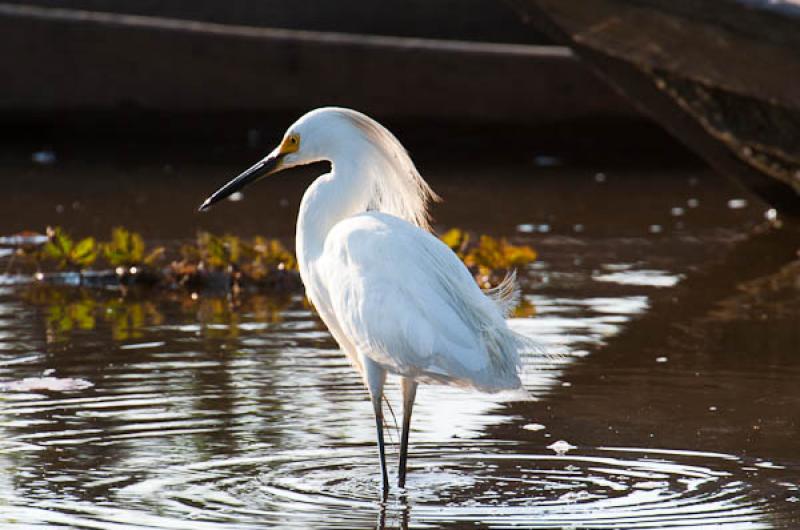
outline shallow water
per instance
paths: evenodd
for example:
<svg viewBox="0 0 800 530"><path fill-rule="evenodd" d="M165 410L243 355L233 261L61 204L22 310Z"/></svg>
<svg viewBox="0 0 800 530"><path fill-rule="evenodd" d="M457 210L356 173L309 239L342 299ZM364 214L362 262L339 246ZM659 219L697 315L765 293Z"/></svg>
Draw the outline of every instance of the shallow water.
<svg viewBox="0 0 800 530"><path fill-rule="evenodd" d="M439 387L421 387L415 409L407 489L381 504L371 408L361 384L322 325L299 297L250 296L236 303L208 295L121 296L117 293L43 288L6 274L0 286L0 519L4 528L502 528L796 528L800 523L800 268L796 257L800 238L792 229L753 230L762 221L763 205L728 202L742 197L738 190L700 169L620 168L597 172L568 166L541 168L529 161L500 167L479 163L455 172L434 165L426 174L448 202L436 208L437 223L511 237L535 246L541 258L521 274L525 296L536 308L536 317L512 320L513 327L540 340L560 357L528 357L524 383L536 399L521 403ZM3 170L20 194L0 218L3 233L55 222L79 232L103 235L111 224L122 223L173 245L199 227L290 237L298 198L308 180L302 173L264 185L236 205L225 205L206 217L192 214L192 207L239 166L175 168L64 163L44 169L19 164ZM396 383L388 391L396 412L400 410ZM52 183L44 194L30 175Z"/></svg>

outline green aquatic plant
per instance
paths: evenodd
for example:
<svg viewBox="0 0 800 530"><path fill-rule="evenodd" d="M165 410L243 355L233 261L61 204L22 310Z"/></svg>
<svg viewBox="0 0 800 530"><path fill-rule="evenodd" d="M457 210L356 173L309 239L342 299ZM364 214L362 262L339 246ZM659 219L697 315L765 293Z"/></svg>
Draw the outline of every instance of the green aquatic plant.
<svg viewBox="0 0 800 530"><path fill-rule="evenodd" d="M239 237L228 234L220 236L215 235L208 232L199 232L197 238L197 255L201 261L211 268L220 269L231 269L238 265L241 254L241 241Z"/></svg>
<svg viewBox="0 0 800 530"><path fill-rule="evenodd" d="M216 287L228 288L235 292L246 287L268 288L280 291L293 290L300 285L296 274L297 264L294 255L279 240L256 236L250 240L227 234L220 236L205 232L199 232L194 244L184 244L180 250L181 259L173 262L169 268L169 275L174 279L173 283L195 289L211 286Z"/></svg>
<svg viewBox="0 0 800 530"><path fill-rule="evenodd" d="M98 250L98 246L94 238L90 237L75 241L60 227L48 227L47 232L48 240L42 248L42 254L44 258L55 261L61 269L69 268L75 270L82 270L92 265L96 261Z"/></svg>
<svg viewBox="0 0 800 530"><path fill-rule="evenodd" d="M469 267L477 267L481 274L488 275L499 269L511 269L524 266L536 260L536 253L530 246L518 246L510 244L505 238L497 239L487 235L481 235L477 244L468 250L463 257L465 264Z"/></svg>
<svg viewBox="0 0 800 530"><path fill-rule="evenodd" d="M537 253L532 247L525 245L514 245L508 242L505 238L497 239L487 235L480 235L476 240L467 232L458 228L452 228L440 236L441 240L452 249L467 266L475 277L477 283L484 289L490 289L499 285L509 271L526 266L537 259ZM534 316L536 312L535 306L526 298L521 297L509 316L516 318L525 318Z"/></svg>
<svg viewBox="0 0 800 530"><path fill-rule="evenodd" d="M159 259L163 257L165 251L164 247L157 247L148 251L141 235L135 232L127 230L123 227L116 227L112 229L111 240L101 245L106 259L112 266L125 268L146 266L151 267L156 264Z"/></svg>
<svg viewBox="0 0 800 530"><path fill-rule="evenodd" d="M302 288L297 272L298 268L295 254L279 240L261 236L245 239L231 234L217 235L204 231L198 232L194 241L182 245L178 251L179 257L163 267L157 266L167 253L165 247L148 248L144 238L138 233L119 226L112 229L110 241L98 243L91 237L75 241L61 227L49 228L46 236L25 232L0 239L0 244L16 249L12 257L22 254L26 255L26 268L33 265L38 273L40 261L54 263L60 268L79 271L81 286L118 286L125 290L138 285L171 289L184 288L196 293L202 290L227 290L235 295L243 289L277 292L295 292ZM510 244L507 239L473 234L458 228L452 228L441 235L441 239L465 262L481 287L488 288L497 285L508 271L525 266L536 259L536 253L530 246ZM117 275L107 271L89 276L85 271L96 262L98 256L105 257L104 261L116 269ZM38 278L48 281L46 273Z"/></svg>
<svg viewBox="0 0 800 530"><path fill-rule="evenodd" d="M242 242L237 236L229 235L218 236L207 232L202 231L197 234L194 244L185 244L181 246L180 253L181 259L172 262L166 272L171 284L185 287L193 290L206 288L239 290L242 275L239 269L239 263L242 253Z"/></svg>
<svg viewBox="0 0 800 530"><path fill-rule="evenodd" d="M297 270L297 264L293 253L288 250L278 239L270 239L260 236L255 236L250 243L243 244L242 251L247 260L242 266L242 271L251 278L255 280L262 280L271 273L277 270Z"/></svg>
<svg viewBox="0 0 800 530"><path fill-rule="evenodd" d="M504 238L497 239L487 235L480 235L477 240L464 230L453 228L443 234L440 239L450 247L476 276L482 287L490 287L494 285L501 279L500 274L516 268L523 267L534 261L537 257L536 251L528 245L513 245Z"/></svg>
<svg viewBox="0 0 800 530"><path fill-rule="evenodd" d="M469 233L459 228L451 228L439 237L452 250L463 260L464 255L471 240Z"/></svg>
<svg viewBox="0 0 800 530"><path fill-rule="evenodd" d="M45 306L48 340L59 341L73 332L98 328L99 323L109 326L114 342L141 338L147 326L158 324L163 318L156 304L162 304L165 296L203 323L205 335L223 338L235 338L240 331L242 321L277 322L291 299L290 294L302 290L294 254L281 241L260 236L244 239L228 234L220 236L200 231L194 242L181 246L179 259L164 267L155 267L165 254L163 246L149 249L141 235L119 226L112 230L110 241L98 244L90 237L75 241L62 228L48 228L45 244L36 246L35 233L19 233L3 243L52 263L83 272L95 262L100 253L113 268L148 268L148 274L156 279L151 285L160 288L154 291L130 290L126 286L143 284L139 274L132 274L124 281L116 274L82 277L80 290L47 282L47 274L29 294L32 302ZM497 285L509 269L523 267L536 259L536 253L531 247L512 245L505 239L498 239L485 235L476 236L457 227L442 234L441 238L467 265L481 287L488 288ZM515 317L529 317L535 313L535 307L523 298L511 313ZM109 285L124 284L120 295L107 299L108 292L85 288ZM201 296L202 292L211 292L226 291L224 296ZM138 296L147 292L148 302Z"/></svg>

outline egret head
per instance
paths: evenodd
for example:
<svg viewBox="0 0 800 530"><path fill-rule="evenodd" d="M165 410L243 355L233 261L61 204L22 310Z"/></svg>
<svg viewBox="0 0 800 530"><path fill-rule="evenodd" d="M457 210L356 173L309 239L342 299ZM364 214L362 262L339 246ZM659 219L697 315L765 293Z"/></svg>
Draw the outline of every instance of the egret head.
<svg viewBox="0 0 800 530"><path fill-rule="evenodd" d="M288 128L279 145L265 157L211 195L200 207L201 212L207 210L214 204L262 178L288 168L330 159L342 146L347 146L351 149L358 144L363 135L357 134L358 128L354 118L361 116L367 120L372 121L359 113L345 109L330 107L314 110L304 115Z"/></svg>
<svg viewBox="0 0 800 530"><path fill-rule="evenodd" d="M367 190L365 208L395 215L424 228L429 228L427 204L438 197L421 177L405 149L391 132L370 117L353 110L335 107L325 107L307 113L289 127L279 145L264 158L211 195L200 207L201 211L207 210L212 205L264 177L290 167L326 160L331 161L335 167L337 162L358 163L356 172L363 189Z"/></svg>

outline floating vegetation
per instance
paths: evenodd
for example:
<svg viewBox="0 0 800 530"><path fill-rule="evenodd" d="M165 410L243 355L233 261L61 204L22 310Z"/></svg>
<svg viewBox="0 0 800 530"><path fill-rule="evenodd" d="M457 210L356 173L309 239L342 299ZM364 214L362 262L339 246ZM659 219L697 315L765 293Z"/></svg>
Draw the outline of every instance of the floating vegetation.
<svg viewBox="0 0 800 530"><path fill-rule="evenodd" d="M490 288L498 284L508 271L523 267L534 261L537 255L534 249L528 246L518 246L510 244L505 238L497 239L487 235L481 235L477 238L458 228L453 228L444 233L441 237L442 241L449 246L470 269L478 282L483 288Z"/></svg>
<svg viewBox="0 0 800 530"><path fill-rule="evenodd" d="M34 279L48 284L123 289L150 287L169 289L185 289L193 292L208 290L238 293L243 289L293 292L300 290L301 286L295 258L280 241L259 236L247 240L231 235L218 236L207 232L199 232L194 242L180 246L172 255L162 246L149 248L140 234L118 226L112 230L110 240L98 242L92 236L76 240L60 227L48 228L45 234L27 231L11 236L0 238L0 247L11 250L5 269L7 274L13 270L18 274L32 274Z"/></svg>
<svg viewBox="0 0 800 530"><path fill-rule="evenodd" d="M42 256L56 262L60 269L71 269L79 272L86 268L90 267L96 260L98 253L98 249L94 238L90 237L75 241L59 227L53 228L48 227L47 234L48 239L42 248Z"/></svg>
<svg viewBox="0 0 800 530"><path fill-rule="evenodd" d="M12 250L5 272L15 267L18 274L33 274L36 280L49 284L111 289L156 288L193 292L212 291L237 295L242 292L302 292L295 255L280 240L257 236L248 239L229 234L217 235L200 231L194 240L181 245L171 252L163 246L148 247L141 235L122 227L113 227L109 241L97 241L93 236L77 240L60 227L48 228L45 234L27 231L0 239L0 246ZM526 266L536 259L536 252L530 247L513 245L503 238L498 239L485 235L476 236L455 227L440 237L468 266L481 287L488 288L498 284L509 271ZM529 314L522 303L522 314ZM66 316L53 316L62 321ZM72 315L80 321L80 315Z"/></svg>
<svg viewBox="0 0 800 530"><path fill-rule="evenodd" d="M154 266L163 255L165 251L164 247L157 247L151 250L147 251L142 236L137 233L129 231L122 227L115 227L112 231L112 240L102 245L105 258L111 266L127 268L136 267L142 268Z"/></svg>
<svg viewBox="0 0 800 530"><path fill-rule="evenodd" d="M199 232L194 244L183 244L180 249L180 259L172 262L169 267L169 274L175 283L192 289L208 287L226 288L238 294L242 289L280 291L292 291L301 289L297 264L293 254L278 240L256 236L249 241L229 234L217 236L207 232Z"/></svg>
<svg viewBox="0 0 800 530"><path fill-rule="evenodd" d="M467 232L457 228L452 228L440 236L442 241L450 247L468 267L480 286L485 289L489 289L499 284L508 272L525 266L533 262L537 257L536 251L529 246L511 244L505 238L497 239L487 235L473 236ZM535 312L534 304L522 297L511 313L512 317L520 318L533 316Z"/></svg>
<svg viewBox="0 0 800 530"><path fill-rule="evenodd" d="M281 241L260 236L248 238L199 232L193 241L169 248L148 245L140 234L121 227L112 228L109 241L97 241L94 237L75 238L59 227L47 229L44 234L28 231L0 238L0 247L11 250L6 256L6 273L14 272L26 284L22 297L43 310L48 342L62 342L72 335L101 328L107 329L112 340L119 343L146 340L147 330L162 325L164 309L185 315L186 321L199 323L201 332L210 338L231 339L255 323L268 324L280 321L282 312L292 303L302 303L302 285L295 256ZM459 229L451 229L441 236L443 241L455 250L484 288L494 286L512 269L524 267L537 257L530 247L512 245L504 239L472 235ZM536 308L523 298L511 314L517 317L532 316Z"/></svg>

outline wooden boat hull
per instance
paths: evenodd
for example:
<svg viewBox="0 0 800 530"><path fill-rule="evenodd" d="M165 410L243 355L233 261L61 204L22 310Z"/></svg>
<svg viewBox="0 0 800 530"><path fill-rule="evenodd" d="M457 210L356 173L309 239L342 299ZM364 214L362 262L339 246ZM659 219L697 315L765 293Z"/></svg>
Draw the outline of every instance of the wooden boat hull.
<svg viewBox="0 0 800 530"><path fill-rule="evenodd" d="M163 17L0 3L0 42L9 53L0 54L0 71L12 73L0 86L0 112L37 112L134 109L170 112L223 112L300 113L316 106L332 104L355 107L382 117L538 124L611 116L636 117L639 113L584 67L565 47L511 44L284 29Z"/></svg>
<svg viewBox="0 0 800 530"><path fill-rule="evenodd" d="M538 22L538 26L559 42L569 46L602 76L662 125L720 171L733 177L788 216L800 218L800 9L789 5L750 0L644 0L636 1L614 0L515 0L514 5L523 16Z"/></svg>

